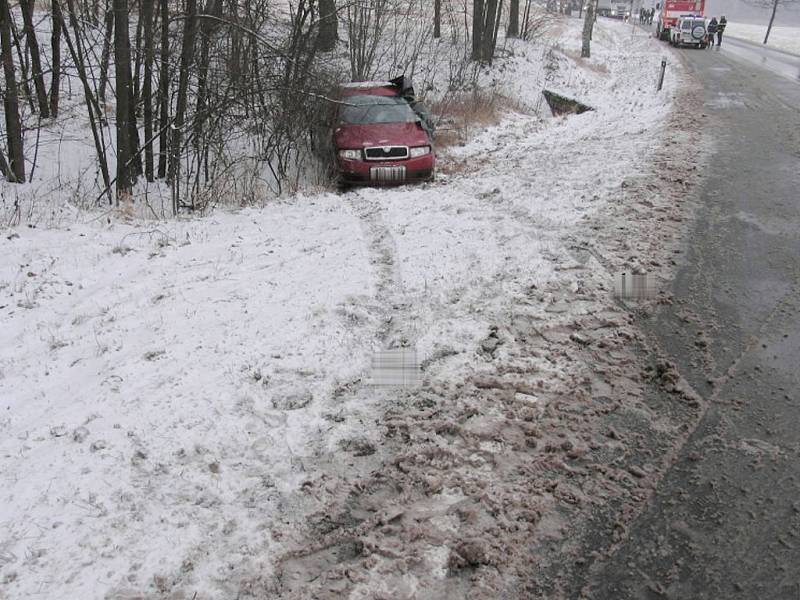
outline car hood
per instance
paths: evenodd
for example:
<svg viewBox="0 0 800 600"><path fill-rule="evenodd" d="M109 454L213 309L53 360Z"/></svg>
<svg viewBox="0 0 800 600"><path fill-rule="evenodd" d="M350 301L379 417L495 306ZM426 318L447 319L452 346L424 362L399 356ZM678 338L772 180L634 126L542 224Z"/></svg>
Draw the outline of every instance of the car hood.
<svg viewBox="0 0 800 600"><path fill-rule="evenodd" d="M377 146L390 146L397 145L410 147L428 145L430 141L426 133L418 123L382 123L361 125L347 124L339 124L334 131L334 142L336 147L353 149Z"/></svg>

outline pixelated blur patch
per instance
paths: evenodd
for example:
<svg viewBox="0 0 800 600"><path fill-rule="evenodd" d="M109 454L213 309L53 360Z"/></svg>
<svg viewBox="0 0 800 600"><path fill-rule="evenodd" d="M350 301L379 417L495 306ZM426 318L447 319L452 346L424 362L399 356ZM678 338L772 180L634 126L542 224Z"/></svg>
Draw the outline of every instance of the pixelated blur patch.
<svg viewBox="0 0 800 600"><path fill-rule="evenodd" d="M631 300L638 301L651 299L655 297L658 291L655 277L649 273L633 273L629 271L623 271L615 275L614 284L614 293L615 297L623 300Z"/></svg>
<svg viewBox="0 0 800 600"><path fill-rule="evenodd" d="M384 350L375 353L372 358L369 377L367 381L368 385L383 386L398 386L413 387L421 384L421 371L416 349L410 348L397 348Z"/></svg>

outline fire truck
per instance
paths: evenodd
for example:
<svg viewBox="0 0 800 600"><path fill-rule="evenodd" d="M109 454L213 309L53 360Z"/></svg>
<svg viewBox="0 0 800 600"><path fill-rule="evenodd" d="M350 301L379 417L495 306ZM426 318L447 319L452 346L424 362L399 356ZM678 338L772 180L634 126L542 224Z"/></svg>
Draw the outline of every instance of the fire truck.
<svg viewBox="0 0 800 600"><path fill-rule="evenodd" d="M700 17L704 16L705 0L667 0L662 3L657 23L655 36L662 40L670 41L670 29L675 26L680 16L689 14Z"/></svg>

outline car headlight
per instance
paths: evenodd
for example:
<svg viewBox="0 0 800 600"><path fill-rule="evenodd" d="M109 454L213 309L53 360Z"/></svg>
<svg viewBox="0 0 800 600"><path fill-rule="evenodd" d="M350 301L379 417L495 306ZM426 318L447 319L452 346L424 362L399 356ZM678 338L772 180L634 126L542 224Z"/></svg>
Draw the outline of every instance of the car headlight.
<svg viewBox="0 0 800 600"><path fill-rule="evenodd" d="M361 151L354 149L345 149L343 150L339 150L338 154L340 158L347 160L359 160L361 157Z"/></svg>
<svg viewBox="0 0 800 600"><path fill-rule="evenodd" d="M431 146L422 146L420 147L416 147L410 148L410 158L416 158L421 157L427 155L431 152Z"/></svg>

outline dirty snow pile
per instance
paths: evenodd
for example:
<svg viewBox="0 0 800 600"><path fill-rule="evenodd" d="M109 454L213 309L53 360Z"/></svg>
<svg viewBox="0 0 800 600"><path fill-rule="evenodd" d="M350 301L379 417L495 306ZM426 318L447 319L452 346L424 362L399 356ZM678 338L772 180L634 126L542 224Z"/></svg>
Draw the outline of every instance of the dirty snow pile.
<svg viewBox="0 0 800 600"><path fill-rule="evenodd" d="M610 293L615 270L644 267L666 276L684 210L669 191L679 173L690 179L691 151L674 145L678 159L664 153L671 107L682 75L671 71L660 95L653 89L663 45L623 24L599 21L591 61L578 60L580 21L566 21L555 49L521 43L500 65L504 87L525 98L539 97L543 85L592 105L595 111L564 118L517 112L442 157L447 176L430 186L302 195L264 207L192 220L127 222L115 214L91 214L55 229L21 226L4 230L0 245L0 598L216 598L522 598L531 585L531 547L564 535L563 506L581 509L615 496L639 502L645 495L614 460L626 452L625 440L598 430L601 415L640 403L638 368L628 348L637 335ZM384 388L365 384L374 352L398 346L417 350L424 382L417 388ZM638 479L658 469L645 464Z"/></svg>

